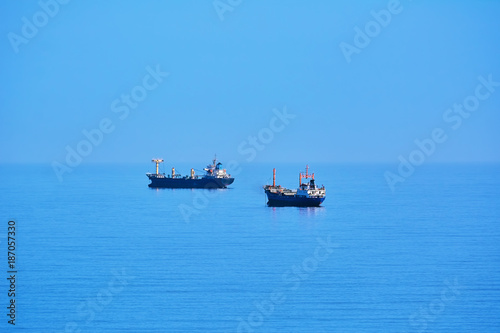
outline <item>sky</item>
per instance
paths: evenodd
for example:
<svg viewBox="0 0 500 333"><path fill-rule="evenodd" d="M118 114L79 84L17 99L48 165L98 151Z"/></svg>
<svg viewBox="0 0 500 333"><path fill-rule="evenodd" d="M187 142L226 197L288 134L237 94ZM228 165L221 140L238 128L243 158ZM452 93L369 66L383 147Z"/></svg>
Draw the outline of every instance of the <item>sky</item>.
<svg viewBox="0 0 500 333"><path fill-rule="evenodd" d="M181 162L209 162L215 153L223 161L229 160L262 162L397 163L400 156L407 158L416 150L422 150L427 162L500 162L500 1L428 1L424 0L322 1L207 0L203 1L59 0L23 1L7 0L0 2L1 70L0 127L0 163L58 163L65 165L88 163L125 163L150 161L152 157Z"/></svg>

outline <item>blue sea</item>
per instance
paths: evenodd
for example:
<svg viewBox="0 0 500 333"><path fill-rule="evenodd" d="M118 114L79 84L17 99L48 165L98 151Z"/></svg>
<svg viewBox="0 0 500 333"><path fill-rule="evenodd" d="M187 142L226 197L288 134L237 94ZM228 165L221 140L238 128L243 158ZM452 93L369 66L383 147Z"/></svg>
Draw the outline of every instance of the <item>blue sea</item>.
<svg viewBox="0 0 500 333"><path fill-rule="evenodd" d="M1 165L0 170L0 268L1 332L19 329L23 332L352 332L500 332L500 166L484 164L428 164L421 166L392 192L384 178L385 170L394 171L398 165L328 164L309 165L319 184L325 184L327 196L322 208L267 207L262 185L272 182L272 167L277 167L277 183L287 187L297 187L299 172L306 166L295 164L243 164L230 188L222 190L150 189L145 173L153 171L151 163L126 165L80 165L60 183L49 165ZM9 219L16 223L15 328L8 323L7 229ZM179 173L188 174L191 167L203 168L203 165L175 165Z"/></svg>

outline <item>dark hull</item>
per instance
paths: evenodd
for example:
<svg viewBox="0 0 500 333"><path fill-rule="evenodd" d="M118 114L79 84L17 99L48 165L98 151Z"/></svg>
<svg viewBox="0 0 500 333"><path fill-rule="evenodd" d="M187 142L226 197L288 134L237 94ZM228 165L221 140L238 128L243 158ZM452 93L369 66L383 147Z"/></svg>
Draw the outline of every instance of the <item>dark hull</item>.
<svg viewBox="0 0 500 333"><path fill-rule="evenodd" d="M234 178L200 178L196 179L188 178L159 178L152 176L148 176L152 182L147 186L154 188L203 188L210 189L225 188L234 182Z"/></svg>
<svg viewBox="0 0 500 333"><path fill-rule="evenodd" d="M268 199L267 206L280 207L288 206L303 207L318 207L325 199L325 197L319 198L310 198L294 196L289 196L273 193L266 191Z"/></svg>

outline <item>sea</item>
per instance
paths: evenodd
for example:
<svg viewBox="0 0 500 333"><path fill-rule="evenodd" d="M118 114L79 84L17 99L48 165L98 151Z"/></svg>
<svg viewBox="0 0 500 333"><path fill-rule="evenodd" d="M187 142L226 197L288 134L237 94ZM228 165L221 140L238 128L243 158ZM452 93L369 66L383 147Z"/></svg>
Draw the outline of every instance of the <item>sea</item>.
<svg viewBox="0 0 500 333"><path fill-rule="evenodd" d="M235 174L235 182L226 189L150 189L145 173L154 171L150 162L141 164L82 164L59 180L50 165L0 165L0 331L39 332L293 332L301 333L370 332L500 332L500 164L424 164L391 189L384 176L386 171L397 172L397 164L311 164L317 184L326 186L326 199L322 206L314 208L268 207L262 186L272 182L272 167L277 169L276 183L289 188L297 188L299 175L306 165L289 163L247 163L227 172ZM8 226L15 226L13 257L8 252ZM200 169L205 165L175 164L178 173L188 174L191 167ZM16 306L12 319L12 301Z"/></svg>

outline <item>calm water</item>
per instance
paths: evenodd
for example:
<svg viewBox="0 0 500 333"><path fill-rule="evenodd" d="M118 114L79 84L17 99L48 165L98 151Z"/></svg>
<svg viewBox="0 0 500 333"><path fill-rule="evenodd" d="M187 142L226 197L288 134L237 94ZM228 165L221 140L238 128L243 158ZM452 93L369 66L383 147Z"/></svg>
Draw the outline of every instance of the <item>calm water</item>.
<svg viewBox="0 0 500 333"><path fill-rule="evenodd" d="M489 165L424 165L392 194L383 177L384 170L395 165L312 165L318 183L327 186L327 199L321 208L270 208L265 206L265 197L261 185L271 181L272 165L245 165L229 190L149 190L145 172L153 171L153 165L80 166L60 184L48 166L2 166L0 179L1 245L1 332L10 327L5 316L7 303L5 240L8 219L15 219L17 224L17 327L26 332L417 332L500 332L500 167ZM277 183L295 188L302 165L277 165ZM187 174L191 165L176 165L178 171Z"/></svg>

